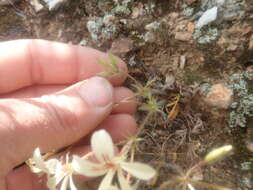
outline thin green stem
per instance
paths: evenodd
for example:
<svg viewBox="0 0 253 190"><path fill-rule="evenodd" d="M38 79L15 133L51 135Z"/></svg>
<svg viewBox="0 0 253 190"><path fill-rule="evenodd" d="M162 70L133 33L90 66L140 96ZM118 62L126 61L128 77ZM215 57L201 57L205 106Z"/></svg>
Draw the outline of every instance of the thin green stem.
<svg viewBox="0 0 253 190"><path fill-rule="evenodd" d="M140 125L138 131L136 135L136 137L138 137L145 126L151 116L152 116L153 112L149 112L146 117L145 117L143 121Z"/></svg>

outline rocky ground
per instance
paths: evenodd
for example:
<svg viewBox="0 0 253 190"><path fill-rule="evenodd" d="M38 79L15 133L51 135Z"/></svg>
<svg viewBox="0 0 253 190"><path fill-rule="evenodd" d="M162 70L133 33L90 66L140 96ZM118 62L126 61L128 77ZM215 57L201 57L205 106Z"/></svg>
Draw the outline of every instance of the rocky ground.
<svg viewBox="0 0 253 190"><path fill-rule="evenodd" d="M212 149L231 143L234 147L234 154L211 166L201 169L195 177L197 181L205 182L211 185L207 187L191 187L195 189L218 189L212 185L216 185L227 187L236 190L253 190L253 129L252 125L253 107L252 77L253 71L253 0L77 0L73 1L69 0L31 0L15 2L0 0L0 41L27 38L38 38L63 42L96 48L119 56L128 63L130 74L144 85L147 81L154 80L152 88L160 93L155 94L163 106L163 114L149 121L141 135L143 140L139 142L135 157L142 161L151 163L159 172L157 179L147 184L141 183L138 189L157 189L167 180L176 175L171 166L176 166L186 170L201 160ZM140 113L137 117L140 123L146 113ZM171 189L184 189L179 183ZM174 106L170 107L165 105L172 102Z"/></svg>

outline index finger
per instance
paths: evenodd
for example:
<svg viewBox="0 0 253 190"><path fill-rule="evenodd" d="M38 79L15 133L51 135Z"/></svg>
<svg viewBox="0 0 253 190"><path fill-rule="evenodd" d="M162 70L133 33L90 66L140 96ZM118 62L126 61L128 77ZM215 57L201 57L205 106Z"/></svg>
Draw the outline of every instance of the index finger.
<svg viewBox="0 0 253 190"><path fill-rule="evenodd" d="M108 62L108 56L106 54L91 48L71 45L61 43L42 40L18 40L0 43L0 93L10 92L24 87L36 84L71 84L94 76L107 69L98 63L99 58ZM127 68L125 63L119 59L119 68L125 73L109 79L112 84L117 86L123 83L126 78Z"/></svg>

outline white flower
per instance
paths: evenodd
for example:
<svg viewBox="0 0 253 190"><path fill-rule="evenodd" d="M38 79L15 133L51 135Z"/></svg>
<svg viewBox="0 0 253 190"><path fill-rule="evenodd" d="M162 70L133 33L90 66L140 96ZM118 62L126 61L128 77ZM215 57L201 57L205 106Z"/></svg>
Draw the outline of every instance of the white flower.
<svg viewBox="0 0 253 190"><path fill-rule="evenodd" d="M27 163L31 169L33 171L31 172L38 173L43 172L47 174L48 175L54 174L55 169L58 161L57 159L50 159L46 161L45 162L45 157L43 156L42 155L39 148L36 148L33 154L33 157L29 159Z"/></svg>
<svg viewBox="0 0 253 190"><path fill-rule="evenodd" d="M112 181L115 174L117 174L118 179L120 186L122 190L131 190L131 188L123 173L123 170L133 176L143 180L148 180L152 178L156 173L154 169L147 165L137 162L126 162L127 157L125 153L129 151L122 151L118 156L115 153L114 145L110 136L105 130L99 130L92 135L91 142L92 151L97 159L97 162L92 162L84 159L78 156L73 156L72 166L77 173L90 177L95 177L105 175L100 185L99 186L98 190L107 190L111 188Z"/></svg>
<svg viewBox="0 0 253 190"><path fill-rule="evenodd" d="M60 190L66 190L69 182L70 189L73 190L77 190L73 182L73 180L72 176L74 171L72 166L67 155L65 164L62 164L59 160L55 159L50 159L45 161L45 157L41 155L40 149L36 148L34 152L33 157L28 160L28 164L31 169L34 173L39 173L43 172L46 173L48 179L47 184L48 188L51 190L56 190L56 186L62 181Z"/></svg>
<svg viewBox="0 0 253 190"><path fill-rule="evenodd" d="M48 177L48 181L47 185L50 190L56 190L56 186L61 182L61 185L60 190L66 190L69 183L70 190L77 190L77 189L73 181L73 176L74 170L71 163L70 164L68 154L66 158L66 162L67 163L63 164L59 161L55 169L55 174L52 176Z"/></svg>

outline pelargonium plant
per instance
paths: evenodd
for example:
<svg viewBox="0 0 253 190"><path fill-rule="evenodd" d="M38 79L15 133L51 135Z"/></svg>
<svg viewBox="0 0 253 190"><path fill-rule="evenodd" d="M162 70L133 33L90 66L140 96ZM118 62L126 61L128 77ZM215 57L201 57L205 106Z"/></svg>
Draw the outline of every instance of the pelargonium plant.
<svg viewBox="0 0 253 190"><path fill-rule="evenodd" d="M155 176L156 172L153 168L146 164L138 162L128 160L129 148L131 146L131 142L127 143L121 150L122 151L117 151L110 135L104 130L100 130L93 133L91 140L91 144L92 152L85 156L81 157L77 155L72 155L71 162L68 154L65 162L59 160L54 158L50 159L46 159L40 152L39 148L36 148L34 152L33 157L29 159L28 163L32 171L36 173L46 173L48 181L47 185L50 190L56 190L59 186L61 190L66 190L68 187L72 190L77 190L73 180L73 175L82 175L88 177L95 177L104 176L97 190L108 190L112 189L123 190L132 190L130 178L125 176L132 176L142 180L149 180ZM119 184L119 188L117 185L114 184ZM118 176L115 179L114 176Z"/></svg>

